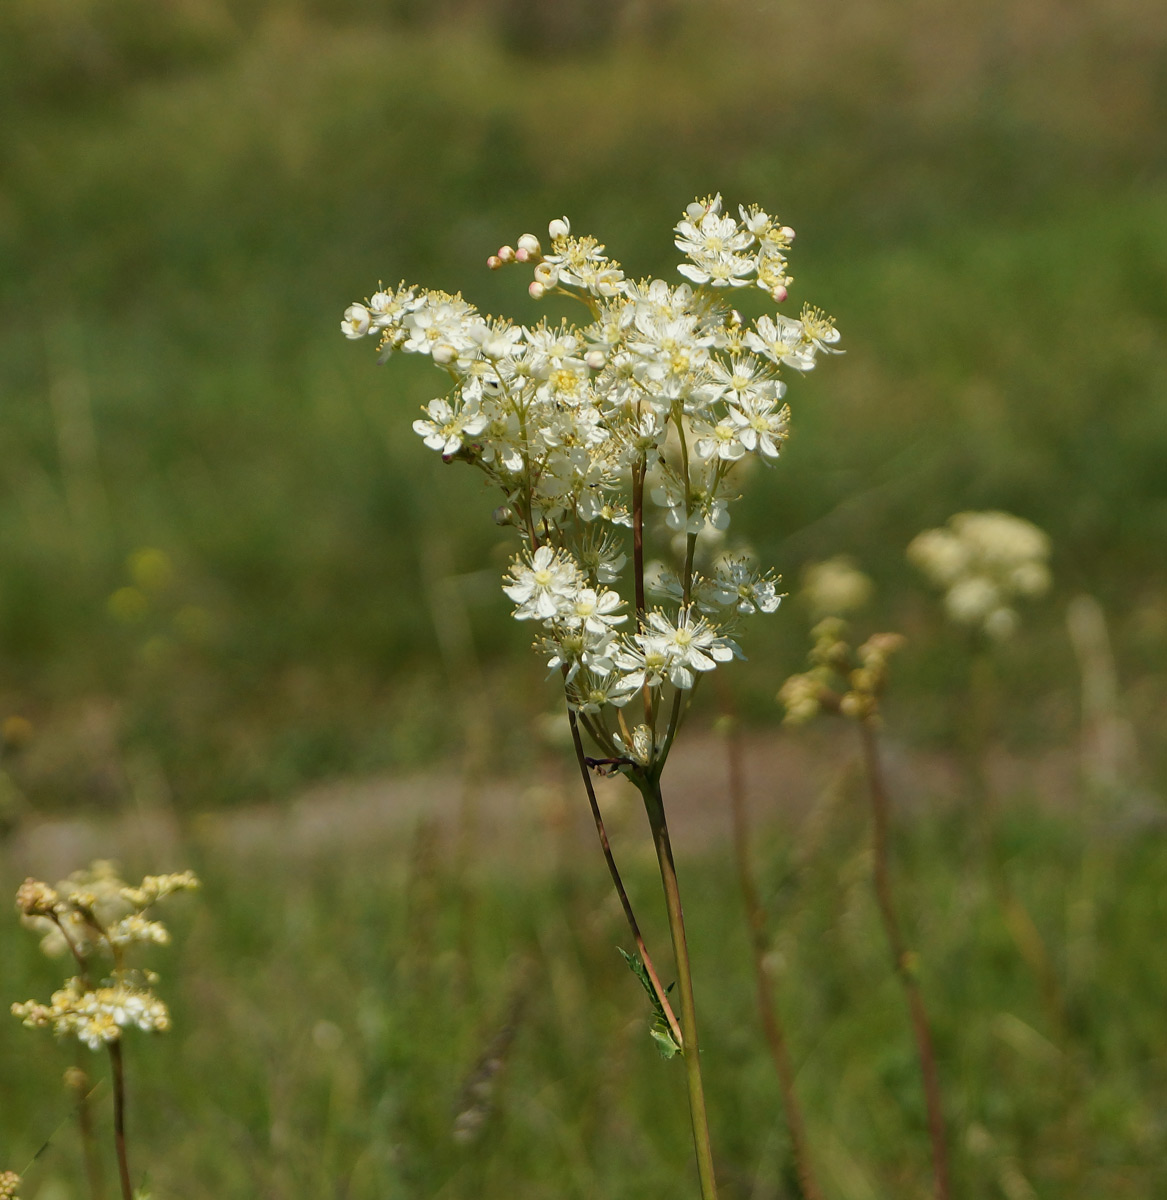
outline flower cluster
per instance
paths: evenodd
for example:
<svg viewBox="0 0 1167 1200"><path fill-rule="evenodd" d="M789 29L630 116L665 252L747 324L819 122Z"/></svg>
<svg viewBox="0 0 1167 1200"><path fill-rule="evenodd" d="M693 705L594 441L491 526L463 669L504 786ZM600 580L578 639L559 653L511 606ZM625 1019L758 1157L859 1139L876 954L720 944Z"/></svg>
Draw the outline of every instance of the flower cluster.
<svg viewBox="0 0 1167 1200"><path fill-rule="evenodd" d="M776 698L785 706L787 723L803 725L824 710L861 721L876 717L880 697L886 688L891 655L903 647L903 635L878 632L854 650L846 639L847 625L842 619L832 617L823 620L812 631L814 643L810 656L812 670L792 676L783 685Z"/></svg>
<svg viewBox="0 0 1167 1200"><path fill-rule="evenodd" d="M945 590L945 607L950 617L959 624L978 627L994 639L1006 639L1014 633L1019 620L1011 602L1018 597L1034 598L1043 594L1051 584L1047 563L1051 546L1046 534L1028 521L1003 512L962 512L951 517L946 528L931 529L918 535L907 548L908 558L935 584Z"/></svg>
<svg viewBox="0 0 1167 1200"><path fill-rule="evenodd" d="M31 1000L13 1005L12 1012L31 1028L48 1028L58 1036L74 1036L93 1051L118 1039L123 1028L136 1027L146 1031L167 1031L171 1025L167 1006L149 991L148 985L156 980L152 974L141 975L142 985L135 985L127 981L123 972L122 980L109 986L90 988L78 977L70 978L63 988L54 993L48 1006Z"/></svg>
<svg viewBox="0 0 1167 1200"><path fill-rule="evenodd" d="M0 1200L18 1200L18 1191L21 1180L17 1174L11 1171L0 1172Z"/></svg>
<svg viewBox="0 0 1167 1200"><path fill-rule="evenodd" d="M802 595L811 611L816 617L839 616L862 609L871 601L874 591L874 583L848 556L840 555L830 559L808 565L803 574Z"/></svg>
<svg viewBox="0 0 1167 1200"><path fill-rule="evenodd" d="M171 1023L166 1005L150 991L158 976L127 967L126 950L135 943L168 944L170 935L163 924L146 916L146 910L173 893L198 887L198 879L190 872L146 877L138 887L127 886L111 863L100 860L55 888L30 878L18 889L16 903L26 925L44 933L42 948L51 955L69 952L80 969L45 1005L32 1000L12 1005L12 1012L31 1028L48 1028L59 1036L73 1036L93 1050L119 1039L123 1028L135 1027L148 1031L165 1031ZM113 975L96 986L91 980L89 965L98 955L113 959Z"/></svg>
<svg viewBox="0 0 1167 1200"><path fill-rule="evenodd" d="M717 195L689 205L674 230L685 282L629 278L594 237L574 235L566 217L550 222L548 250L530 233L488 258L490 268L526 263L534 272L528 290L536 300L558 293L582 302L589 314L584 325L542 322L529 327L481 314L462 297L399 284L346 309L341 329L350 339L375 338L383 363L396 351L427 355L451 382L448 392L426 404L412 428L447 461L460 460L477 467L504 495L495 518L516 528L524 544L503 581L517 618L540 626L536 646L565 678L568 700L601 745L614 755L653 761L660 688L689 693L700 676L741 653L732 635L741 617L778 608L777 578L756 568L745 553L728 553L698 570L729 524L729 506L739 496L736 469L743 463L774 464L791 427L783 371L810 371L821 353L836 353L837 331L821 310L805 305L798 317L772 312L748 322L721 299L752 284L778 304L788 299L787 255L795 233L756 206L729 215ZM644 545L655 524L676 565L658 572L651 611L647 608ZM642 692L648 730L628 731L618 711Z"/></svg>

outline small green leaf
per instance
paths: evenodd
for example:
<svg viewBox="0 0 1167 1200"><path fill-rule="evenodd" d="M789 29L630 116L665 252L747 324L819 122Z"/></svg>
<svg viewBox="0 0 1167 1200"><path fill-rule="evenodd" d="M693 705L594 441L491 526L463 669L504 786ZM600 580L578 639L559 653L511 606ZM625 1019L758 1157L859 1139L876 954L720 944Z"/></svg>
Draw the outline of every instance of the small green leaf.
<svg viewBox="0 0 1167 1200"><path fill-rule="evenodd" d="M681 1051L681 1047L673 1036L665 1013L642 960L639 955L631 954L618 947L618 949L650 998L654 1012L654 1027L649 1031L664 1059L670 1059ZM671 983L665 990L666 994L672 991Z"/></svg>
<svg viewBox="0 0 1167 1200"><path fill-rule="evenodd" d="M667 1028L657 1028L650 1029L650 1033L663 1059L670 1060L680 1052L680 1048Z"/></svg>

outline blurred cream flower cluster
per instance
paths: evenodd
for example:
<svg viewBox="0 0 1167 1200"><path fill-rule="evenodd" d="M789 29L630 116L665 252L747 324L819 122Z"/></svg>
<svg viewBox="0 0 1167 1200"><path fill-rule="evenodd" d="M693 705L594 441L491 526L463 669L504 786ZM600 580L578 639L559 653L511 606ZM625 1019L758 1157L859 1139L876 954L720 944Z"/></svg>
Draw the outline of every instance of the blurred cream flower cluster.
<svg viewBox="0 0 1167 1200"><path fill-rule="evenodd" d="M813 647L810 653L811 671L789 677L776 697L786 710L785 722L792 724L806 724L824 711L857 720L866 720L876 716L880 697L887 686L890 657L905 644L902 635L891 633L876 633L855 649L848 643L848 624L838 617L829 617L819 622L812 631Z"/></svg>
<svg viewBox="0 0 1167 1200"><path fill-rule="evenodd" d="M574 235L566 218L550 222L548 249L531 233L488 258L491 269L526 265L534 273L527 290L537 301L556 293L583 302L586 322L524 326L481 314L460 296L401 285L347 308L341 326L347 338L375 338L383 363L396 351L425 355L448 377L449 391L426 405L413 430L447 461L460 460L478 469L503 493L496 519L517 529L523 544L503 582L516 618L539 627L536 647L565 679L568 702L612 759L647 765L664 760L655 720L663 692L689 693L701 675L741 654L733 635L744 617L778 608L777 579L742 552L723 552L701 571L695 568L723 538L740 485L734 469L751 461L773 465L790 428L784 372L806 372L839 341L832 319L808 305L796 317L773 311L748 321L723 300L758 288L773 304L785 303L791 281L786 260L795 232L755 205L730 215L715 195L690 204L673 230L685 282L630 278L594 237ZM645 723L630 732L620 711L638 693L644 697ZM645 536L658 535L665 567L645 574Z"/></svg>
<svg viewBox="0 0 1167 1200"><path fill-rule="evenodd" d="M874 584L849 556L839 555L827 560L809 564L803 572L802 595L814 616L818 618L843 615L860 610L869 604L874 594Z"/></svg>
<svg viewBox="0 0 1167 1200"><path fill-rule="evenodd" d="M12 1171L0 1172L0 1200L18 1200L18 1193L20 1182L20 1177Z"/></svg>
<svg viewBox="0 0 1167 1200"><path fill-rule="evenodd" d="M1050 552L1050 538L1034 524L1005 512L961 512L951 517L946 527L921 532L908 546L907 556L936 586L945 589L945 608L951 618L960 624L979 628L995 640L1010 638L1018 626L1018 616L1012 604L1017 598L1036 598L1048 590L1051 580L1047 563Z"/></svg>
<svg viewBox="0 0 1167 1200"><path fill-rule="evenodd" d="M71 954L80 972L55 993L47 1005L32 1000L12 1005L12 1012L31 1028L49 1028L58 1036L73 1036L94 1051L119 1039L124 1028L135 1027L148 1031L165 1031L171 1023L166 1005L150 991L158 977L152 972L133 969L127 965L127 950L137 943L167 944L170 939L166 927L145 915L151 907L175 892L198 888L198 881L192 872L146 877L138 887L127 886L111 863L100 860L55 888L30 878L17 890L16 903L25 925L44 934L41 945L47 955ZM89 969L92 959L112 959L112 975L95 985Z"/></svg>

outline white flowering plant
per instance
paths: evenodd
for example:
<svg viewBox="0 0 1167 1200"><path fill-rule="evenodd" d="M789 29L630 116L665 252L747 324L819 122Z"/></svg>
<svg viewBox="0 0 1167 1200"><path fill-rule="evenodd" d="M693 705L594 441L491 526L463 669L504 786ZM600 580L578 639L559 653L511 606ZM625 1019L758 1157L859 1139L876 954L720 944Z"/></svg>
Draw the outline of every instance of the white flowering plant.
<svg viewBox="0 0 1167 1200"><path fill-rule="evenodd" d="M684 703L701 675L741 654L735 636L742 617L778 608L777 579L742 554L722 554L705 573L695 569L699 542L720 542L739 491L739 466L750 461L773 465L790 428L783 370L807 371L839 341L833 321L807 305L797 319L777 312L747 324L722 298L752 284L780 303L788 296L787 256L794 232L755 206L727 216L719 196L691 203L674 231L687 260L678 271L693 283L630 279L594 238L573 236L565 218L551 222L549 252L529 233L487 260L492 268L523 262L534 267L531 295L566 294L581 300L591 318L583 325L541 323L531 328L481 314L460 296L406 286L382 290L346 310L341 329L350 338L374 337L383 363L397 351L427 355L451 382L448 393L427 403L413 429L447 461L462 461L481 470L503 495L495 518L516 528L523 544L503 583L517 619L538 626L537 647L563 676L569 706L613 767L659 777ZM645 533L655 515L666 539L662 549L673 565L645 576ZM639 694L643 699L644 722L630 723L622 711Z"/></svg>
<svg viewBox="0 0 1167 1200"><path fill-rule="evenodd" d="M154 972L133 966L129 956L138 945L168 945L171 934L151 913L154 906L175 893L197 889L200 883L192 871L146 877L136 886L127 885L112 862L100 860L54 887L29 877L17 890L16 905L24 924L42 935L41 947L48 956L70 955L77 972L45 1004L34 1000L13 1004L11 1010L29 1028L48 1029L60 1038L73 1038L91 1050L108 1050L113 1078L115 1141L123 1200L133 1200L126 1146L124 1069L121 1046L124 1030L134 1028L148 1032L165 1032L171 1027L168 1006L152 991L158 977ZM95 967L109 962L110 973L98 979Z"/></svg>
<svg viewBox="0 0 1167 1200"><path fill-rule="evenodd" d="M747 551L725 552L724 539L746 464L774 465L791 426L784 374L811 371L820 355L837 352L838 333L831 318L808 304L797 317L773 310L748 321L726 299L759 293L776 306L787 302L793 230L755 205L730 214L718 194L689 204L674 229L683 282L630 278L595 237L574 235L567 218L550 221L548 249L530 233L488 257L490 269L524 265L534 273L527 290L535 300L559 294L580 301L587 315L582 324L541 322L531 327L483 314L461 296L400 284L346 308L341 331L352 340L374 338L382 364L398 352L426 355L448 380L447 392L427 403L412 428L445 462L460 461L480 470L502 495L495 519L516 529L521 545L502 583L517 618L537 627L536 648L562 680L573 739L608 863L633 931L663 1032L687 1063L695 1128L704 1121L687 958L660 788L661 773L691 696L701 677L742 654L736 637L743 618L779 607L778 577L756 566ZM588 767L627 775L645 799L660 859L680 980L681 1020L677 1021L647 955L615 868L591 790ZM703 1195L713 1195L712 1169L697 1133ZM592 741L596 756L585 756L580 728Z"/></svg>
<svg viewBox="0 0 1167 1200"><path fill-rule="evenodd" d="M1051 579L1048 563L1051 549L1049 537L1031 522L1003 511L961 512L951 517L945 527L927 530L916 536L907 548L907 558L935 585L945 591L944 603L947 614L957 624L983 631L992 640L1003 641L1014 635L1020 622L1014 604L1018 598L1035 599L1049 590Z"/></svg>

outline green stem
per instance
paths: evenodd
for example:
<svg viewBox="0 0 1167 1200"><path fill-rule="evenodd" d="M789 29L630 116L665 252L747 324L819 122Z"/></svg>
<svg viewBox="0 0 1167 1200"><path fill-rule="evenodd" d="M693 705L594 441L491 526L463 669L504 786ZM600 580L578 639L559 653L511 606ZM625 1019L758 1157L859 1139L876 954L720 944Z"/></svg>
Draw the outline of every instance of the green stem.
<svg viewBox="0 0 1167 1200"><path fill-rule="evenodd" d="M128 1163L125 1129L125 1090L123 1061L120 1038L109 1043L109 1052L112 1066L113 1084L115 1141L123 1200L133 1200L133 1194Z"/></svg>
<svg viewBox="0 0 1167 1200"><path fill-rule="evenodd" d="M677 1020L648 951L615 862L588 768L579 731L575 710L569 707L568 716L578 763L588 798L594 822L608 869L647 976L650 981L657 1001L667 1021L671 1033L678 1046L683 1045L683 1031Z"/></svg>
<svg viewBox="0 0 1167 1200"><path fill-rule="evenodd" d="M654 841L664 892L677 972L681 1013L682 1051L685 1066L692 1127L702 1200L716 1200L717 1193L705 1100L700 1069L698 1036L691 972L679 889L658 775L651 776L640 775L633 777L642 794Z"/></svg>

